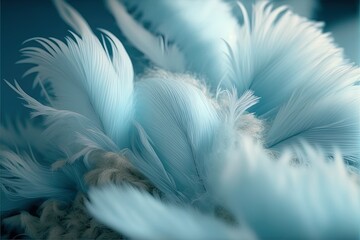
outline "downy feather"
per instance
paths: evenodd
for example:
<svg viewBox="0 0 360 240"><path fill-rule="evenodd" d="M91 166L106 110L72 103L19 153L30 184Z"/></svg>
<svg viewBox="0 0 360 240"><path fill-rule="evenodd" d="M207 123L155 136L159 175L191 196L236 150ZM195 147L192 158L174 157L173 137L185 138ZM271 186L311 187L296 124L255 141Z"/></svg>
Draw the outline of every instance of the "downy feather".
<svg viewBox="0 0 360 240"><path fill-rule="evenodd" d="M268 130L265 141L266 146L278 151L285 148L296 147L299 145L300 141L304 140L313 146L321 147L323 153L329 156L333 153L334 148L340 149L344 157L352 157L352 162L360 168L360 112L359 108L360 104L360 90L359 86L353 86L346 89L339 93L323 96L309 100L306 93L294 94L286 104L282 106Z"/></svg>
<svg viewBox="0 0 360 240"><path fill-rule="evenodd" d="M266 2L259 2L254 5L252 19L249 19L248 14L244 7L240 4L239 5L243 13L244 22L236 34L237 43L235 47L230 48L229 64L233 81L236 85L240 95L249 89L253 91L256 96L260 97L260 102L251 109L259 116L273 118L281 106L286 103L295 91L303 91L309 99L338 92L360 81L360 69L351 65L343 57L342 50L335 46L330 36L321 32L322 24L311 22L294 14L285 7L274 8Z"/></svg>
<svg viewBox="0 0 360 240"><path fill-rule="evenodd" d="M161 161L168 174L173 177L177 190L181 192L187 197L192 200L205 190L202 183L206 161L205 156L211 149L213 138L213 134L217 127L219 120L217 113L211 101L196 87L188 83L175 80L171 78L166 79L156 78L145 78L135 84L135 120L143 127L151 142L155 153Z"/></svg>
<svg viewBox="0 0 360 240"><path fill-rule="evenodd" d="M49 198L53 198L68 201L72 200L72 199L79 190L84 192L85 188L83 184L82 175L86 169L80 162L74 165L66 166L58 170L52 170L50 166L43 165L35 158L30 149L30 154L23 152L21 155L9 150L2 149L0 152L0 180L2 195L4 197L1 209L2 212L7 212L26 208L37 201Z"/></svg>
<svg viewBox="0 0 360 240"><path fill-rule="evenodd" d="M66 133L61 133L69 138L75 138L73 128L79 132L86 131L87 127L93 129L94 127L105 132L118 146L123 147L128 145L128 133L132 112L133 71L131 62L119 40L107 31L102 31L111 47L111 56L106 47L106 42L103 46L92 32L89 26L74 9L62 0L56 0L55 3L62 17L80 36L73 34L73 38L67 38L65 43L53 38L49 39L38 38L36 39L44 48L33 47L23 49L23 54L26 58L19 62L36 65L25 74L37 73L36 82L50 82L55 94L55 98L49 101L54 113L58 110L76 113L68 124L74 126ZM60 117L58 125L66 124L68 119ZM59 146L68 144L65 142L57 142ZM63 132L67 129L62 126ZM80 115L85 118L76 117ZM89 122L93 123L89 127Z"/></svg>
<svg viewBox="0 0 360 240"><path fill-rule="evenodd" d="M202 214L196 210L189 207L178 205L173 205L163 202L159 199L147 193L135 189L128 186L116 186L110 185L100 189L91 189L89 193L90 201L87 206L90 213L101 222L122 234L132 238L141 239L256 239L255 235L248 229L244 226L240 227L226 225L225 223L211 215Z"/></svg>
<svg viewBox="0 0 360 240"><path fill-rule="evenodd" d="M335 46L331 37L321 32L321 24L309 21L294 14L285 7L274 8L266 2L258 2L253 7L252 18L250 19L245 8L239 3L240 8L243 14L244 21L237 34L237 44L235 48L229 47L229 66L231 66L231 75L240 94L249 89L260 98L259 102L250 109L260 118L265 119L269 128L265 138L266 146L277 150L282 147L291 146L299 139L303 139L322 148L328 155L333 147L338 147L346 158L350 157L355 161L359 161L360 151L359 144L360 128L358 124L360 120L359 103L360 98L357 88L353 86L360 81L360 69L347 62L343 57L342 50Z"/></svg>
<svg viewBox="0 0 360 240"><path fill-rule="evenodd" d="M33 121L29 120L26 120L22 123L20 119L16 119L11 122L9 119L4 122L7 124L0 124L0 145L6 148L15 152L21 152L28 149L30 146L34 152L37 152L43 155L46 153L47 157L46 161L47 160L56 159L58 156L54 150L50 146L46 139L42 134L42 130L39 125L35 125Z"/></svg>
<svg viewBox="0 0 360 240"><path fill-rule="evenodd" d="M219 152L216 157L222 156L221 162L216 158L211 161L213 164L209 171L212 178L209 178L211 188L218 203L223 205L227 210L231 212L240 223L244 220L261 238L293 238L316 239L342 238L353 239L359 236L360 208L360 186L349 175L339 154L335 154L334 160L330 162L320 150L315 150L305 143L302 154L311 164L307 166L290 164L295 156L289 152L283 154L281 158L275 160L260 144L254 143L252 139L242 136L236 136L232 139L227 139L226 143L218 145ZM220 143L225 140L220 138Z"/></svg>
<svg viewBox="0 0 360 240"><path fill-rule="evenodd" d="M221 0L208 0L205 5L202 0L190 1L170 1L165 0L155 1L148 1L132 0L130 1L124 1L126 7L133 10L131 14L134 16L141 16L139 20L142 24L146 23L150 23L150 31L154 34L160 34L170 42L174 42L184 56L186 65L185 70L208 79L207 83L214 91L221 84L227 87L231 87L232 85L227 76L227 64L225 60L227 49L225 41L231 45L235 40L235 31L238 27L236 19L232 16L230 7ZM126 36L131 38L142 34L142 28L132 28L133 34ZM112 10L117 19L123 19L127 17L123 13ZM118 25L123 31L125 36L128 31L124 22ZM109 0L110 6L120 6L112 0ZM144 49L148 46L142 43L140 49ZM161 55L163 52L159 52L155 55ZM135 42L135 39L130 42Z"/></svg>
<svg viewBox="0 0 360 240"><path fill-rule="evenodd" d="M115 17L116 21L125 37L130 41L132 45L142 52L146 56L157 66L163 69L176 72L185 72L185 60L183 55L175 44L169 44L165 37L161 36L156 36L151 33L138 23L129 15L124 7L119 1L115 0L108 0L107 3L109 9Z"/></svg>

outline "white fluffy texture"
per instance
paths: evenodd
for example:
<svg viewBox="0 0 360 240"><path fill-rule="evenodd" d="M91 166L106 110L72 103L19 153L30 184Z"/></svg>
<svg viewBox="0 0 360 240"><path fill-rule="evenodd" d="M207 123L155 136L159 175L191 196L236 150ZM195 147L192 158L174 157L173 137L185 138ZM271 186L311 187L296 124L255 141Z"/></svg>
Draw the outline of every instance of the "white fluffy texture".
<svg viewBox="0 0 360 240"><path fill-rule="evenodd" d="M88 128L93 128L88 122L75 114L79 114L90 120L96 128L103 130L118 146L126 146L132 108L133 70L132 64L120 41L109 32L103 31L104 35L111 47L111 57L106 46L101 44L92 32L87 24L74 9L63 1L54 1L63 19L78 32L81 37L73 33L73 39L67 38L65 43L53 38L49 39L38 38L34 39L41 44L43 48L29 47L22 50L23 54L26 58L19 62L36 65L25 74L38 73L35 82L50 82L55 92L55 99L50 99L51 107L63 111L74 112L72 119L66 117L54 120L66 133L67 138L59 140L58 145L67 145L66 141L74 140L74 133L84 131ZM39 113L45 115L50 114L48 118L52 118L51 113ZM73 126L67 129L69 125Z"/></svg>
<svg viewBox="0 0 360 240"><path fill-rule="evenodd" d="M227 90L219 91L216 96L217 101L219 105L219 109L221 121L229 124L229 126L233 126L234 130L239 134L243 134L251 136L256 139L262 141L263 136L262 136L264 128L263 123L260 119L256 118L252 113L248 113L247 110L253 106L258 103L259 98L253 95L251 91L246 92L241 96L239 98L234 88L232 91Z"/></svg>
<svg viewBox="0 0 360 240"><path fill-rule="evenodd" d="M232 16L230 7L221 0L208 0L205 5L202 0L188 1L171 1L171 5L168 0L150 1L131 0L129 1L124 1L128 8L133 10L132 15L136 15L141 17L140 21L150 23L151 31L156 34L160 34L170 41L175 43L184 55L186 66L186 70L204 76L208 79L207 83L214 91L220 83L228 87L232 87L227 75L227 66L225 53L227 52L225 41L231 44L234 42L234 33L238 26L236 19Z"/></svg>
<svg viewBox="0 0 360 240"><path fill-rule="evenodd" d="M37 215L32 215L27 212L21 212L20 214L4 219L3 224L10 229L18 229L18 232L24 232L25 235L34 239L122 239L122 236L95 221L87 212L84 205L84 197L82 194L78 194L75 200L70 204L54 200L49 200L44 202L37 211Z"/></svg>
<svg viewBox="0 0 360 240"><path fill-rule="evenodd" d="M84 177L86 183L90 186L101 186L106 185L111 183L119 185L120 184L127 183L132 185L149 191L153 188L149 182L150 181L145 180L141 173L132 166L128 160L121 155L115 153L99 151L96 151L91 153L89 157L89 161L93 167Z"/></svg>
<svg viewBox="0 0 360 240"><path fill-rule="evenodd" d="M89 211L93 215L100 221L106 224L115 230L124 234L129 237L137 239L256 239L252 232L245 227L240 228L232 226L228 226L223 222L210 215L203 214L193 209L179 205L175 205L167 204L145 192L142 192L128 186L118 187L110 185L103 188L89 190L90 201L87 205Z"/></svg>
<svg viewBox="0 0 360 240"><path fill-rule="evenodd" d="M209 175L210 185L217 201L232 213L240 223L244 221L262 238L277 238L326 239L334 238L353 239L359 237L360 207L360 186L348 174L344 166L343 160L338 154L333 161L328 161L321 151L317 151L304 144L302 153L311 163L309 167L291 165L293 157L290 153L285 154L278 160L274 161L260 145L253 142L249 137L236 137L232 139L219 139L218 150L214 150L213 165L209 164Z"/></svg>

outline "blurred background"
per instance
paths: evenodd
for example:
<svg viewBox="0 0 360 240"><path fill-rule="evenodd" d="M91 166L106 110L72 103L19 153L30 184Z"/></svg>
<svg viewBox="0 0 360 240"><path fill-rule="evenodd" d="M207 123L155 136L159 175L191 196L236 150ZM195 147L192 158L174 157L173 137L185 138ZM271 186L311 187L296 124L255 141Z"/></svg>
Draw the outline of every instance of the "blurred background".
<svg viewBox="0 0 360 240"><path fill-rule="evenodd" d="M22 43L29 38L38 37L53 37L61 39L68 35L69 27L62 21L53 5L52 1L46 0L1 0L1 53L0 112L1 122L4 123L8 119L25 119L28 113L22 105L22 102L3 80L5 79L11 83L16 79L26 92L31 93L32 96L38 96L39 89L32 90L32 76L22 78L23 73L27 70L29 66L24 64L15 64L21 57L19 51L23 46ZM360 45L359 0L273 0L275 5L280 5L287 4L298 14L309 18L316 21L320 21L325 23L324 32L331 32L338 46L344 48L345 56L352 62L360 65ZM68 2L78 10L88 22L93 29L100 28L106 29L118 36L122 35L121 34L115 23L115 21L106 8L102 0L68 0Z"/></svg>

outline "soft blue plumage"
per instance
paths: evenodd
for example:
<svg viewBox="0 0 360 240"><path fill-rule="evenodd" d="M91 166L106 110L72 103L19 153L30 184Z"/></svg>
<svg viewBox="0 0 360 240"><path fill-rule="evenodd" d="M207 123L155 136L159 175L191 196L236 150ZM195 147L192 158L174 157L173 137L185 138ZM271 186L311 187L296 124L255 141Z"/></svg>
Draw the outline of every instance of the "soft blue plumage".
<svg viewBox="0 0 360 240"><path fill-rule="evenodd" d="M82 209L73 198L77 193L85 195L87 209L86 216L79 216L80 231L91 233L96 239L96 231L105 231L103 224L122 236L145 239L257 239L278 238L325 239L334 238L355 239L360 236L360 189L359 185L360 139L359 85L360 69L347 61L330 36L321 32L321 25L298 16L285 7L273 8L268 2L254 1L257 3L214 0L206 1L127 1L107 0L106 4L130 44L144 54L150 63L145 73L134 72L142 62L131 61L121 42L110 32L101 29L102 42L96 37L87 23L72 7L62 0L54 0L62 18L75 32L63 42L57 39L35 38L39 47L28 47L22 50L24 57L20 62L33 65L26 74L37 73L33 83L40 85L47 102L41 103L22 90L18 83L9 84L25 101L33 117L43 117L42 130L20 128L21 133L28 135L21 141L11 129L1 128L1 186L6 205L0 210L6 216L48 199L58 199L76 205L69 209ZM27 223L21 222L25 233L33 237ZM84 236L72 229L68 229L73 238ZM58 230L57 226L46 230L51 237ZM32 138L41 137L43 141L32 143Z"/></svg>
<svg viewBox="0 0 360 240"><path fill-rule="evenodd" d="M136 84L135 89L135 96L136 100L135 107L135 119L145 130L151 140L154 144L154 150L168 174L172 176L176 185L176 190L182 193L185 197L191 201L204 191L203 181L205 158L206 154L211 148L214 129L216 129L219 121L215 109L202 92L194 86L188 83L181 82L175 79L146 78Z"/></svg>
<svg viewBox="0 0 360 240"><path fill-rule="evenodd" d="M227 75L226 50L227 48L225 43L233 44L234 40L234 30L238 28L237 21L231 14L231 10L229 6L221 1L217 0L211 0L204 4L202 0L190 1L173 1L170 5L167 0L154 1L135 1L124 1L127 6L133 10L132 14L141 16L139 23L150 22L150 31L154 34L161 34L169 41L175 43L184 57L186 66L185 70L199 75L207 79L206 83L214 90L220 84L228 87L232 87ZM116 5L115 0L109 0L109 5L112 6ZM112 13L117 15L116 8L113 7ZM220 12L222 14L214 14ZM173 70L169 68L165 70Z"/></svg>
<svg viewBox="0 0 360 240"><path fill-rule="evenodd" d="M254 234L244 226L241 228L230 226L210 215L204 214L187 206L177 205L162 202L161 200L146 193L127 186L120 188L111 185L104 188L90 191L92 204L88 206L90 212L96 216L99 216L99 220L107 224L116 231L122 232L128 236L135 238L148 239L218 239L222 238L231 239L255 239ZM102 212L101 216L97 213Z"/></svg>
<svg viewBox="0 0 360 240"><path fill-rule="evenodd" d="M210 172L212 177L210 187L211 185L219 204L226 206L240 223L245 222L257 233L260 239L268 239L280 238L291 239L295 238L308 239L330 239L335 238L356 239L359 235L360 209L360 200L359 185L348 177L341 155L336 155L334 161L328 161L321 151L316 151L307 145L303 147L302 156L309 162L309 166L302 166L290 164L294 156L289 152L285 153L275 162L259 144L255 143L249 138L240 136L240 139L234 139L227 144L220 145L222 150L223 161L216 161Z"/></svg>

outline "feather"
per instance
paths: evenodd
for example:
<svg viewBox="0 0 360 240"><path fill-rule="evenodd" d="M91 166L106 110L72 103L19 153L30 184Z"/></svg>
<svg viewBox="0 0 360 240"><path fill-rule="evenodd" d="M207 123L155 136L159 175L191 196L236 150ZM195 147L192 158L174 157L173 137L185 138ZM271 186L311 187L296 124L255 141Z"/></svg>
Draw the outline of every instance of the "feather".
<svg viewBox="0 0 360 240"><path fill-rule="evenodd" d="M125 36L131 43L135 47L147 56L153 63L162 68L166 70L177 72L185 72L185 62L183 54L179 51L178 47L174 44L170 45L164 37L160 36L155 36L144 28L138 23L128 14L123 6L116 0L108 0L107 2L108 8L112 13L116 19L116 21Z"/></svg>
<svg viewBox="0 0 360 240"><path fill-rule="evenodd" d="M135 121L139 123L145 130L153 146L155 152L167 171L173 178L175 182L177 190L181 192L190 199L194 199L199 193L204 192L202 181L202 177L204 173L205 155L210 151L213 139L213 134L217 127L219 119L211 100L206 97L198 88L188 83L175 80L170 77L168 79L154 78L145 78L135 84Z"/></svg>
<svg viewBox="0 0 360 240"><path fill-rule="evenodd" d="M59 157L56 153L51 147L44 136L42 136L42 129L31 120L26 120L22 123L19 119L13 120L12 123L9 119L4 122L7 124L0 124L0 145L6 148L15 152L17 151L22 152L23 150L27 150L30 146L34 152L37 152L43 155L46 153L47 157L46 161L47 160L55 159Z"/></svg>
<svg viewBox="0 0 360 240"><path fill-rule="evenodd" d="M338 147L346 159L351 158L358 163L360 154L359 147L360 126L358 125L360 114L353 113L359 103L358 90L353 86L360 81L360 69L348 63L343 57L342 50L335 47L331 37L321 32L321 24L311 22L294 14L285 7L273 9L267 2L259 2L254 5L252 19L248 18L248 13L241 3L239 7L243 14L244 21L237 34L237 44L235 48L229 47L229 58L233 80L236 84L239 93L250 90L260 98L259 103L249 109L262 119L266 120L268 128L265 138L266 146L277 150L282 147L291 146L300 139L304 139L310 143L319 146L327 153L331 152L333 147Z"/></svg>
<svg viewBox="0 0 360 240"><path fill-rule="evenodd" d="M276 150L298 146L300 140L306 140L307 143L321 148L324 154L330 156L335 148L339 149L342 153L344 157L354 156L354 163L360 166L360 124L360 112L358 107L360 104L360 90L359 86L354 86L339 93L312 99L307 99L307 93L302 93L296 94L290 99L288 103L281 108L275 118L270 127L265 140L268 147Z"/></svg>
<svg viewBox="0 0 360 240"><path fill-rule="evenodd" d="M192 1L190 5L188 1L171 1L171 3L165 0L155 1L130 1L125 1L125 6L133 10L132 16L142 16L139 20L142 24L146 23L150 23L150 29L153 33L162 35L171 42L175 43L183 54L186 63L185 70L204 77L208 79L208 85L215 91L220 83L228 87L232 87L227 77L227 65L225 61L227 49L225 41L231 45L234 41L234 34L237 27L237 20L232 16L230 6L219 0L215 0L207 1L207 5L200 0ZM125 19L127 15L112 10L113 14L119 19ZM140 28L136 27L133 34L141 35L142 31ZM126 36L125 21L119 25ZM116 6L120 5L110 0L111 6ZM148 47L142 44L141 50Z"/></svg>
<svg viewBox="0 0 360 240"><path fill-rule="evenodd" d="M68 38L65 43L55 39L47 39L39 38L35 39L45 48L32 47L23 49L23 54L26 58L19 62L36 65L25 74L37 73L37 82L50 82L56 98L51 100L51 108L77 113L90 120L96 128L105 132L118 146L123 147L127 145L128 133L132 112L133 71L131 62L119 40L107 31L102 31L111 46L111 57L106 49L95 36L87 24L74 9L62 0L56 0L55 3L63 19L79 33L81 37L73 34L74 39ZM87 127L88 121L78 118L70 124L80 131ZM72 132L68 131L67 136L74 136Z"/></svg>
<svg viewBox="0 0 360 240"><path fill-rule="evenodd" d="M301 1L291 0L275 0L273 2L275 6L284 5L284 4L289 5L294 12L299 15L305 17L309 19L313 19L316 15L316 12L320 6L319 7L320 4L318 0L305 0Z"/></svg>
<svg viewBox="0 0 360 240"><path fill-rule="evenodd" d="M188 207L183 207L176 205L171 205L163 202L147 193L139 191L128 186L117 187L110 185L101 189L91 189L89 193L90 203L87 203L87 207L90 213L101 222L107 225L113 229L129 237L139 239L237 239L256 239L252 232L245 227L240 228L238 227L228 226L224 223L210 215L206 215Z"/></svg>
<svg viewBox="0 0 360 240"><path fill-rule="evenodd" d="M242 136L238 137L219 145L217 149L221 149L212 162L210 184L217 202L231 212L240 223L244 220L262 238L292 238L315 239L343 238L354 239L359 236L360 208L360 187L349 175L339 154L335 154L334 160L329 162L321 151L317 151L305 144L302 153L311 164L307 167L290 165L294 155L287 153L275 161L260 144L255 143L250 138ZM222 161L217 160L218 155L223 156ZM225 139L219 139L220 144Z"/></svg>
<svg viewBox="0 0 360 240"><path fill-rule="evenodd" d="M58 155L71 160L75 160L80 155L78 154L83 148L84 143L77 139L77 135L87 134L91 131L96 132L102 131L97 128L96 124L84 116L78 113L66 110L59 110L42 104L24 92L16 81L14 86L7 82L7 83L21 98L27 102L25 106L34 111L30 114L34 117L42 116L46 117L45 124L47 126L42 135L46 138L53 147L59 151Z"/></svg>
<svg viewBox="0 0 360 240"><path fill-rule="evenodd" d="M233 81L237 84L239 94L249 89L253 91L255 95L261 98L260 103L253 108L257 115L272 118L281 106L287 102L296 89L306 92L309 98L334 93L354 84L359 81L359 68L354 67L343 59L342 50L335 47L330 36L321 32L321 24L311 22L294 14L285 7L273 9L265 2L260 2L254 5L252 22L248 17L246 10L240 5L243 12L244 23L237 33L238 41L236 47L231 49L230 59L232 68Z"/></svg>
<svg viewBox="0 0 360 240"><path fill-rule="evenodd" d="M59 170L53 172L49 166L42 165L35 158L30 150L30 155L24 152L20 155L8 150L0 150L0 177L2 196L4 196L4 200L1 210L2 212L6 212L19 209L23 209L40 199L53 198L66 201L70 201L75 195L77 191L86 189L83 184L82 175L85 169L82 164L78 163L76 165L66 166Z"/></svg>
<svg viewBox="0 0 360 240"><path fill-rule="evenodd" d="M167 199L170 199L175 202L181 202L181 200L186 199L184 195L179 191L177 190L175 181L165 168L164 165L156 153L153 146L152 147L151 141L143 128L137 123L135 123L131 136L131 150L125 150L124 155L135 167L137 169L152 182L156 188L160 190Z"/></svg>

